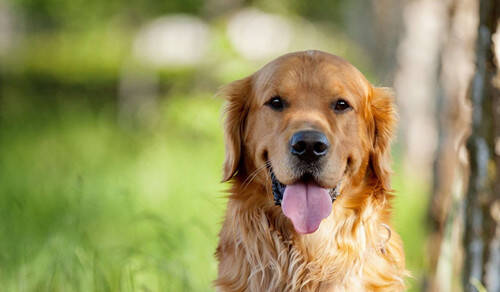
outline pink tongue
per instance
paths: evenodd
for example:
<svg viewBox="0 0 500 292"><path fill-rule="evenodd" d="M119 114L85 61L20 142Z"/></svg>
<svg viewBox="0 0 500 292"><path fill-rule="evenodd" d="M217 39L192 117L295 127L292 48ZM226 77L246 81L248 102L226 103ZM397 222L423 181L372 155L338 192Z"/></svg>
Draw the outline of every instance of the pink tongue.
<svg viewBox="0 0 500 292"><path fill-rule="evenodd" d="M284 192L282 203L282 208L284 213L293 223L295 230L299 233L303 234L315 232L318 228L322 220L330 215L332 208L332 201L327 189L321 188L313 184L309 184L297 183L299 184L287 185Z"/></svg>

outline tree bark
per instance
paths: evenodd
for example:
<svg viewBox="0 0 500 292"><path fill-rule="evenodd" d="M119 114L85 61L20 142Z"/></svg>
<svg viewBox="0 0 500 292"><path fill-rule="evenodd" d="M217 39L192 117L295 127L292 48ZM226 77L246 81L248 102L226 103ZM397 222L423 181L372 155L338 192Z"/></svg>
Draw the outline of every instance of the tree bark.
<svg viewBox="0 0 500 292"><path fill-rule="evenodd" d="M499 92L492 82L498 68L494 60L494 52L492 44L492 37L497 28L500 15L500 0L480 0L480 10L478 32L476 47L476 70L471 84L470 97L473 109L472 118L472 133L468 140L467 145L470 161L470 169L471 173L465 203L465 227L464 240L465 258L463 276L464 291L481 291L484 287L487 291L494 292L500 291L500 198L499 177L500 167L499 152L495 153L495 144L498 144L500 133L500 100Z"/></svg>
<svg viewBox="0 0 500 292"><path fill-rule="evenodd" d="M400 117L399 124L401 144L404 155L403 167L405 172L414 174L425 182L430 180L432 161L437 139L437 134L435 114L435 103L436 89L438 85L439 55L443 40L447 21L447 1L423 0L406 1L403 9L405 31L398 48L397 56L398 64L394 82L394 86Z"/></svg>
<svg viewBox="0 0 500 292"><path fill-rule="evenodd" d="M468 164L465 146L466 139L470 134L471 109L468 100L467 89L470 85L471 79L475 69L474 64L475 57L474 50L478 20L478 5L477 0L449 0L447 7L447 24L445 29L443 45L440 52L439 85L437 92L436 119L438 126L438 134L437 147L434 161L432 193L429 201L428 214L430 233L428 242L429 264L429 272L426 283L426 290L432 292L448 292L460 290L461 284L461 274L462 252L461 240L463 229L463 204L468 175Z"/></svg>

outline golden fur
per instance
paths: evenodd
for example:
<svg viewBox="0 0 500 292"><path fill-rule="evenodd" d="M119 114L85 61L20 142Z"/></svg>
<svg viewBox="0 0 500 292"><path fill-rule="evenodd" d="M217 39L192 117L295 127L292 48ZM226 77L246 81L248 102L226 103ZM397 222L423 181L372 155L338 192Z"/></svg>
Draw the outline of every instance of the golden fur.
<svg viewBox="0 0 500 292"><path fill-rule="evenodd" d="M390 226L391 199L390 176L390 143L396 119L391 91L385 88L373 87L358 70L341 58L319 51L305 51L286 55L273 61L251 76L228 85L222 92L227 99L225 127L226 155L223 181L232 181L227 209L216 253L219 264L219 271L215 284L217 291L403 291L406 273L401 239ZM334 202L331 214L321 224L316 232L305 235L298 234L279 206L274 205L270 179L266 166L271 165L280 181L287 184L296 180L287 161L286 144L294 131L305 128L321 129L332 142L332 150L318 183L329 189L340 183L340 197ZM277 94L286 97L290 104L289 108L281 113L272 112L263 105L268 98ZM351 113L335 114L329 105L339 95L354 105Z"/></svg>

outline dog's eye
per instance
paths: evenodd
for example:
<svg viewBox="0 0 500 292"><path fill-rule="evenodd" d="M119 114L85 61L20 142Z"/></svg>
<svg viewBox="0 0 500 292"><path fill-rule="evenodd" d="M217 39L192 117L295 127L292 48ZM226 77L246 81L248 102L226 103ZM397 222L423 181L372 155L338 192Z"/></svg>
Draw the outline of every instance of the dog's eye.
<svg viewBox="0 0 500 292"><path fill-rule="evenodd" d="M349 109L351 109L351 107L348 102L343 99L340 99L333 103L333 109L337 112L343 112Z"/></svg>
<svg viewBox="0 0 500 292"><path fill-rule="evenodd" d="M274 96L266 102L266 105L272 108L273 110L278 111L282 111L285 107L286 103L282 98L278 96Z"/></svg>

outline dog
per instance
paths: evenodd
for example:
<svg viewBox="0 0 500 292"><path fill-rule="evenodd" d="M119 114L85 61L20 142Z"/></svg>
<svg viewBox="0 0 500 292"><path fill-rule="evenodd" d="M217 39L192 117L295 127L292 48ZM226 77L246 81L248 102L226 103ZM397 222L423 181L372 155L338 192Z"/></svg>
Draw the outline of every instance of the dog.
<svg viewBox="0 0 500 292"><path fill-rule="evenodd" d="M231 181L226 212L215 254L218 261L218 276L214 283L217 291L404 291L407 274L402 242L390 224L392 191L390 184L390 144L397 118L391 89L372 86L355 67L340 57L321 51L311 50L287 54L272 61L250 76L232 83L221 90L221 94L227 99L224 122L226 153L223 170L223 182Z"/></svg>

